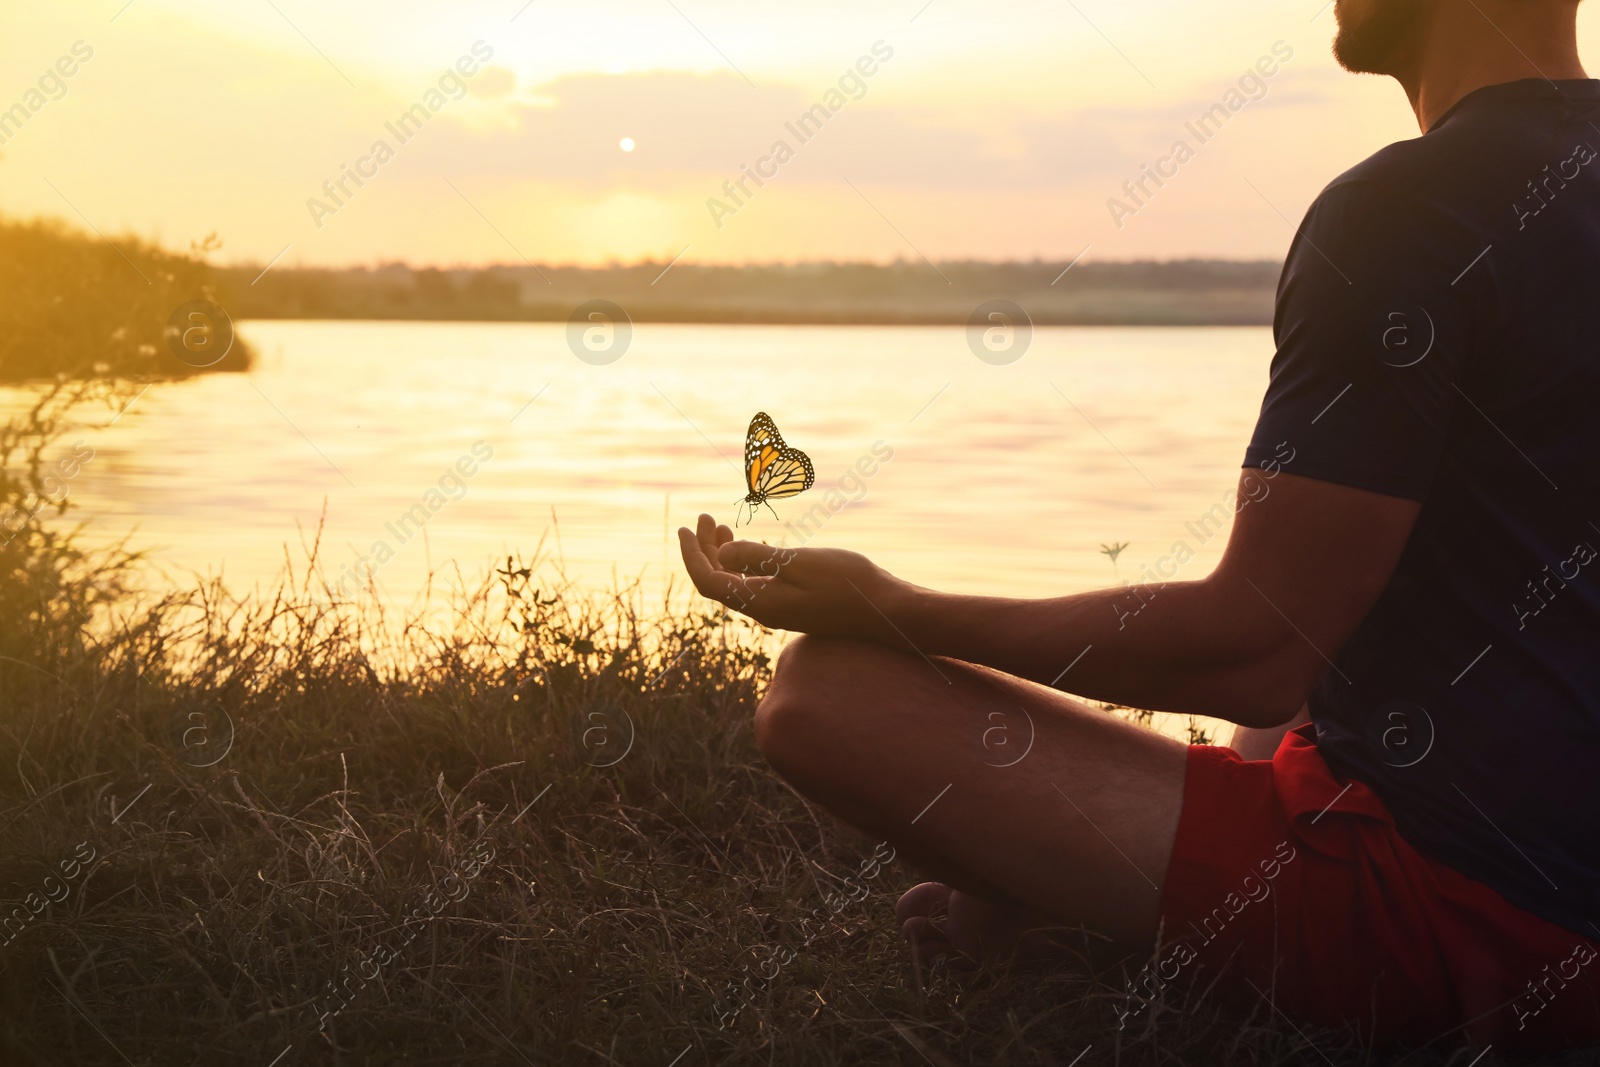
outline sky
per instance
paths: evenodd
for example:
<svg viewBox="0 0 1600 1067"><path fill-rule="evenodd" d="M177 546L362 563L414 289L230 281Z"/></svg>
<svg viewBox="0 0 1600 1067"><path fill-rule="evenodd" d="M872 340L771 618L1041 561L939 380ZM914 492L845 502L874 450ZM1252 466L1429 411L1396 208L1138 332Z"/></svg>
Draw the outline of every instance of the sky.
<svg viewBox="0 0 1600 1067"><path fill-rule="evenodd" d="M721 0L467 0L399 5L358 0L98 0L39 5L8 13L0 53L0 212L12 217L55 216L108 235L136 234L182 248L214 231L223 244L213 261L301 265L669 262L733 263L819 260L1281 257L1307 204L1330 179L1386 143L1417 135L1416 122L1394 82L1340 72L1328 52L1335 19L1322 0L1144 0L823 0L781 5ZM1156 166L1170 176L1131 198L1123 185ZM1600 22L1585 4L1579 43L1600 45ZM1195 120L1217 104L1226 117L1196 133Z"/></svg>

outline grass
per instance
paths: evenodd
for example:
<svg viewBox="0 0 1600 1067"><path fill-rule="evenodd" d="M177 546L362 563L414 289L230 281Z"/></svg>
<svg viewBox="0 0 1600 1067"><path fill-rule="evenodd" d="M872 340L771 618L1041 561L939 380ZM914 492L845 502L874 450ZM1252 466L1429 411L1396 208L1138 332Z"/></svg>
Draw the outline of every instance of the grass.
<svg viewBox="0 0 1600 1067"><path fill-rule="evenodd" d="M35 518L0 550L0 1057L6 1064L679 1064L1338 1064L1385 1064L1347 1036L1293 1028L1264 1005L1242 1020L1203 1001L1156 1004L1119 1032L1120 973L913 970L892 921L892 901L917 875L804 803L765 767L751 740L750 714L769 678L773 638L738 617L700 609L643 609L636 590L595 597L563 585L544 559L511 560L449 598L451 611L390 618L370 602L330 598L311 561L262 598L238 599L216 582L158 595L134 592L139 561L116 550L86 556ZM1470 1053L1409 1058L1407 1063L1467 1065Z"/></svg>

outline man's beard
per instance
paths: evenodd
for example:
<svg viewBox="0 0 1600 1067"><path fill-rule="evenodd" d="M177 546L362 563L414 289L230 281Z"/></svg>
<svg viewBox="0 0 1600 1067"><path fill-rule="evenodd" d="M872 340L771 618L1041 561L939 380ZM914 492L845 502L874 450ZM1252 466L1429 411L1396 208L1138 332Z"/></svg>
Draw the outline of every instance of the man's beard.
<svg viewBox="0 0 1600 1067"><path fill-rule="evenodd" d="M1336 60L1348 71L1358 73L1394 74L1399 63L1404 61L1420 39L1433 6L1431 0L1370 0L1366 11L1348 21L1341 18L1333 49Z"/></svg>

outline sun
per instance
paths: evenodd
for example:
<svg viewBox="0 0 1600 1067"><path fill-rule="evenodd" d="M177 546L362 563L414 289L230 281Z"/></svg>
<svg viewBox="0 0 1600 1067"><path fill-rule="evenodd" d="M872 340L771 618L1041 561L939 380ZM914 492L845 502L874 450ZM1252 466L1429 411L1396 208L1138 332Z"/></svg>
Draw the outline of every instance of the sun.
<svg viewBox="0 0 1600 1067"><path fill-rule="evenodd" d="M624 153L630 153L635 149L636 143L634 139L630 137L623 137L618 145Z"/></svg>

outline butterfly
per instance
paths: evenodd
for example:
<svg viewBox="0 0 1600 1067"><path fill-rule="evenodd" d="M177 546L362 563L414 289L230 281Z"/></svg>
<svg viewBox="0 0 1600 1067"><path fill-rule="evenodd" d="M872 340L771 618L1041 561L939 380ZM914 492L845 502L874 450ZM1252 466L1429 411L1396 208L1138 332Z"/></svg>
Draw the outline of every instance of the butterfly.
<svg viewBox="0 0 1600 1067"><path fill-rule="evenodd" d="M768 499L793 496L811 487L815 480L812 462L806 454L786 445L773 420L764 412L758 412L751 421L747 434L744 455L744 468L748 494L740 503L750 505L752 520L757 507L764 504L777 516Z"/></svg>

